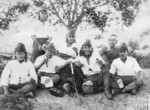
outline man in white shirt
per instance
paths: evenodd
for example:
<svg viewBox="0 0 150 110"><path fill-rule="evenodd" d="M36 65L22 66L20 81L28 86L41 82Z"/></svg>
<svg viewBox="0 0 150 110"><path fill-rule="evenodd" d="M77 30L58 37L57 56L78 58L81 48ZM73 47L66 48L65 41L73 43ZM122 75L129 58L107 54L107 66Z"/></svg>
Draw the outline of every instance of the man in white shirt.
<svg viewBox="0 0 150 110"><path fill-rule="evenodd" d="M48 13L46 9L46 7L42 7L42 8L39 12L39 20L36 24L35 29L33 32L33 35L31 37L33 40L33 54L32 52L33 56L32 61L34 63L37 57L44 54L45 52L42 47L42 46L47 40L51 40L52 38L48 35L50 35L50 29L51 31L50 24L47 20L48 18Z"/></svg>
<svg viewBox="0 0 150 110"><path fill-rule="evenodd" d="M7 63L2 73L1 80L1 86L0 88L1 94L18 93L25 94L31 92L33 92L33 95L35 95L37 79L37 76L35 71L34 66L30 61L27 61L27 53L24 44L20 43L19 43L15 49L15 60L12 60Z"/></svg>
<svg viewBox="0 0 150 110"><path fill-rule="evenodd" d="M55 51L55 47L53 43L51 43L53 42L49 43L46 49L46 53L45 54L38 57L35 62L34 65L37 72L40 80L38 81L40 81L42 76L46 76L51 78L53 82L51 82L55 84L58 83L60 81L60 77L57 73L63 66L63 64L64 66L66 62L62 59L58 57L53 55L54 51ZM39 84L43 87L45 85Z"/></svg>
<svg viewBox="0 0 150 110"><path fill-rule="evenodd" d="M112 94L115 94L121 92L127 92L131 91L132 94L136 94L137 89L139 88L143 85L142 78L142 70L139 65L135 58L134 58L127 56L128 54L128 50L126 46L121 46L120 49L119 53L120 57L114 60L112 64L110 69L110 73L115 74L116 74L116 76L120 77L122 80L124 87L121 89L119 89L119 88L115 90L116 89L112 90Z"/></svg>
<svg viewBox="0 0 150 110"><path fill-rule="evenodd" d="M82 83L82 88L84 93L89 94L100 92L104 90L105 94L108 99L112 99L112 96L109 90L110 82L109 83L110 77L110 76L106 62L105 62L99 54L94 52L93 49L93 48L89 39L87 39L82 46L81 51L80 49L80 54L79 58L75 59L78 61L76 61L76 65L78 65L82 70L85 76L84 81L83 85Z"/></svg>

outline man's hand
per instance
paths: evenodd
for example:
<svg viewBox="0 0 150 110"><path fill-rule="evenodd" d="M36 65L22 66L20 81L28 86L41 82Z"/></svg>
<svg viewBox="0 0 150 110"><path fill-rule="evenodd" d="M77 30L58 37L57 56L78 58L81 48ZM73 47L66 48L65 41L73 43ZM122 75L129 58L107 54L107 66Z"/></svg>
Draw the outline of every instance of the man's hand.
<svg viewBox="0 0 150 110"><path fill-rule="evenodd" d="M38 50L41 51L42 51L42 45L38 45Z"/></svg>
<svg viewBox="0 0 150 110"><path fill-rule="evenodd" d="M102 50L102 52L104 52L108 50L108 48L107 47L103 47Z"/></svg>
<svg viewBox="0 0 150 110"><path fill-rule="evenodd" d="M65 63L70 64L74 61L70 60L69 60Z"/></svg>
<svg viewBox="0 0 150 110"><path fill-rule="evenodd" d="M48 64L48 59L46 58L45 58L42 63L42 65L46 64L48 67L47 62Z"/></svg>
<svg viewBox="0 0 150 110"><path fill-rule="evenodd" d="M31 84L35 83L35 81L32 77L29 82L29 84Z"/></svg>
<svg viewBox="0 0 150 110"><path fill-rule="evenodd" d="M49 41L52 41L52 36L47 36Z"/></svg>
<svg viewBox="0 0 150 110"><path fill-rule="evenodd" d="M56 72L58 73L60 71L61 67L62 66L57 66L55 69Z"/></svg>
<svg viewBox="0 0 150 110"><path fill-rule="evenodd" d="M82 67L83 65L83 63L82 65L80 61L76 61L75 63L78 67Z"/></svg>
<svg viewBox="0 0 150 110"><path fill-rule="evenodd" d="M103 63L101 59L100 61L98 58L96 59L98 64L100 65L98 66L102 66Z"/></svg>

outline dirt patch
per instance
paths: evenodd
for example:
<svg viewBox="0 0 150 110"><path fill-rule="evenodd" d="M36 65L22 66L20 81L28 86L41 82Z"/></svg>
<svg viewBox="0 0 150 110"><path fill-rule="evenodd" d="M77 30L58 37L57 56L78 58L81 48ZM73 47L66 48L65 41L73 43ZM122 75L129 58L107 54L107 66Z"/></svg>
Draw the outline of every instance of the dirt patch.
<svg viewBox="0 0 150 110"><path fill-rule="evenodd" d="M144 76L144 85L141 89L137 94L138 95L123 94L115 96L113 101L108 100L105 96L104 93L102 93L91 95L84 97L80 95L81 101L82 101L82 105L79 105L77 100L76 96L71 97L67 95L66 95L63 97L62 98L53 96L46 90L38 91L38 95L37 98L33 99L30 99L30 101L33 105L33 110L150 110L150 69L144 69L143 78Z"/></svg>

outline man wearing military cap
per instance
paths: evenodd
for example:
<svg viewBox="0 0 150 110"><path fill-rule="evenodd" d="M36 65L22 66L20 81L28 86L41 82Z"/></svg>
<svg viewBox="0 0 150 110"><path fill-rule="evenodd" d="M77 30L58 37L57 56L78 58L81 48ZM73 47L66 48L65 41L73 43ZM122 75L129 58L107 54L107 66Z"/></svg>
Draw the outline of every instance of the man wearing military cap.
<svg viewBox="0 0 150 110"><path fill-rule="evenodd" d="M12 93L25 94L30 92L34 93L31 95L35 95L36 90L37 76L35 71L34 66L31 62L27 60L27 52L24 44L19 42L15 49L14 56L15 54L15 59L8 62L5 67L2 73L1 80L0 94L7 94Z"/></svg>
<svg viewBox="0 0 150 110"><path fill-rule="evenodd" d="M112 94L122 93L127 92L129 92L133 94L136 94L136 91L141 87L142 87L143 84L142 79L142 70L135 58L131 57L128 56L128 50L127 46L123 45L122 45L119 50L119 55L120 57L116 59L112 62L111 67L109 72L113 74L115 74L115 76L121 79L123 84L123 86L121 88L115 89L112 90ZM118 86L119 88L119 83Z"/></svg>

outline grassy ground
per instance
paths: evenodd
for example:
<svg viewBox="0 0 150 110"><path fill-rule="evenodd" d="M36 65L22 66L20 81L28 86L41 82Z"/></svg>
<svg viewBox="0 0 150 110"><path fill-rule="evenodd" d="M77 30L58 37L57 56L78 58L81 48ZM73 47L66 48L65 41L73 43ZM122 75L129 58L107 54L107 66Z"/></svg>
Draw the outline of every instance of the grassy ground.
<svg viewBox="0 0 150 110"><path fill-rule="evenodd" d="M113 101L108 100L105 96L104 93L102 93L91 95L85 96L87 97L79 96L81 97L82 105L79 105L76 97L77 96L71 97L67 95L66 95L63 97L62 98L53 96L50 94L49 94L48 90L46 90L38 91L38 97L34 99L30 99L30 103L31 102L33 106L33 110L150 110L150 73L150 69L144 69L144 74L143 72L144 80L144 85L141 89L137 94L138 95L123 94L115 96ZM149 103L149 107L148 105Z"/></svg>

